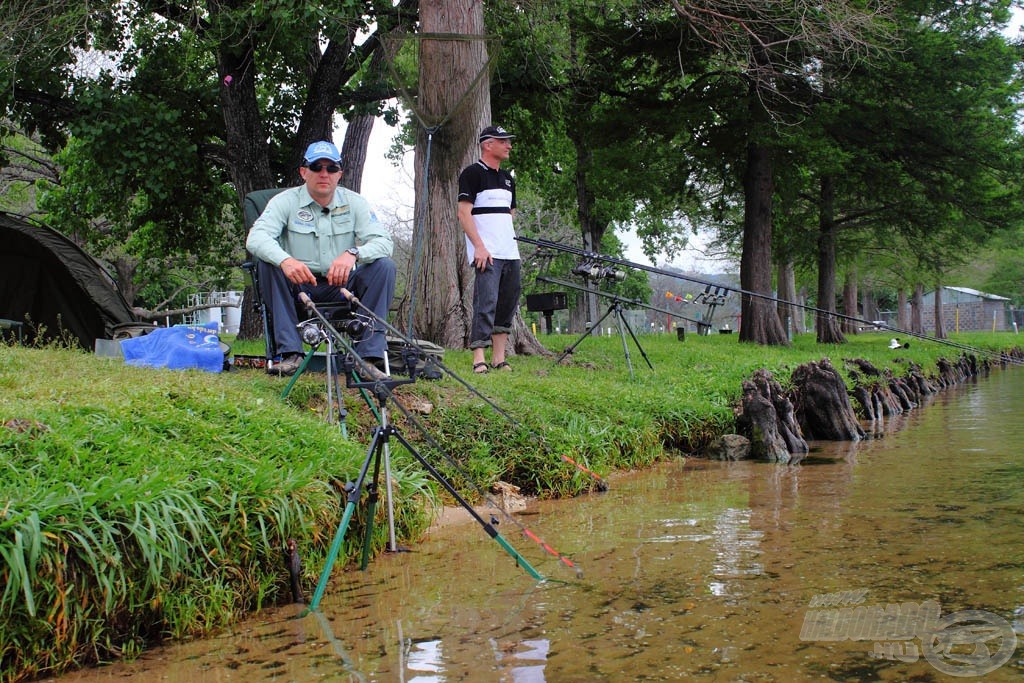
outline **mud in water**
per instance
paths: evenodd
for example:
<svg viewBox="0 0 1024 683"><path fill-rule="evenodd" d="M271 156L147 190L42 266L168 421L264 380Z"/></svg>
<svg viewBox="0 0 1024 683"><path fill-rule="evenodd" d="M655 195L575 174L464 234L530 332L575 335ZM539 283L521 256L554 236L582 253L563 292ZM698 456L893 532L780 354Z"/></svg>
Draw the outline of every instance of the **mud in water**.
<svg viewBox="0 0 1024 683"><path fill-rule="evenodd" d="M685 460L644 472L612 477L610 491L568 501L534 503L515 520L581 567L580 578L505 519L497 529L548 581L536 582L474 521L448 519L411 550L377 557L365 571L337 569L318 612L301 616L301 605L267 611L219 637L152 650L137 661L64 676L61 683L112 681L400 681L404 682L505 681L516 683L587 681L951 681L994 665L985 681L1018 681L1024 672L1016 637L1024 632L1024 372L1011 368L973 385L948 390L928 407L869 429L877 437L860 443L816 443L810 456L797 466ZM931 618L944 619L940 640L933 640L921 625Z"/></svg>

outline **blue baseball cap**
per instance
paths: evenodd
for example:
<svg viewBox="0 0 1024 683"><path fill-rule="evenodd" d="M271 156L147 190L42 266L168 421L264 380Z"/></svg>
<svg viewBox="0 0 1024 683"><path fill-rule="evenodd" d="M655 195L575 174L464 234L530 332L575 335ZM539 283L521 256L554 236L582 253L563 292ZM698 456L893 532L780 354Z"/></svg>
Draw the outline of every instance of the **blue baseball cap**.
<svg viewBox="0 0 1024 683"><path fill-rule="evenodd" d="M337 163L341 163L342 157L336 146L332 143L328 141L318 141L309 145L306 150L303 159L305 164L307 165L321 159L325 159Z"/></svg>

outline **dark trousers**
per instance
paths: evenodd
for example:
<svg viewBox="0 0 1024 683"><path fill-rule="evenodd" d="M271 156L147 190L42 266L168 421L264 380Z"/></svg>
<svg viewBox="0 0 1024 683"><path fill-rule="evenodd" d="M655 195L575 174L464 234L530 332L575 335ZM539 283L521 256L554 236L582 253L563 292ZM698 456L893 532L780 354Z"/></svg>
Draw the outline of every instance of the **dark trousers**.
<svg viewBox="0 0 1024 683"><path fill-rule="evenodd" d="M470 348L486 348L492 345L491 334L511 334L513 320L518 307L521 290L520 260L511 260L495 259L483 271L476 269L473 302L474 309L470 337Z"/></svg>
<svg viewBox="0 0 1024 683"><path fill-rule="evenodd" d="M305 284L297 286L288 281L280 268L263 261L257 261L257 273L262 297L272 321L275 346L274 353L278 356L295 353L303 354L303 345L297 328L299 317L297 308L299 292L304 292L315 302L339 302L344 300L338 287L328 285L325 278L319 277L317 286ZM382 258L368 264L360 264L350 276L346 289L354 294L369 309L382 320L386 320L394 294L396 275L396 266L390 258ZM387 354L387 344L384 327L374 320L354 346L356 353L362 358L383 359Z"/></svg>

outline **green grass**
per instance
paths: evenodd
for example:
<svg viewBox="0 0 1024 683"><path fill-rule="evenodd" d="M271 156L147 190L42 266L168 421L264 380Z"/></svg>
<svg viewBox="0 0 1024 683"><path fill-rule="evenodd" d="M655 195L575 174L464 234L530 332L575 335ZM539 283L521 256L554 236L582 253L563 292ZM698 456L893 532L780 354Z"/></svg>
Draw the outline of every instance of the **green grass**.
<svg viewBox="0 0 1024 683"><path fill-rule="evenodd" d="M356 477L377 419L354 391L345 391L347 437L337 425L326 425L323 375L305 373L285 401L280 396L286 381L252 369L215 374L129 367L118 361L58 348L26 349L0 345L0 624L0 679L7 681L58 673L70 667L135 655L156 639L194 636L221 628L248 612L283 599L289 585L282 558L285 540L295 537L303 554L307 595L315 582L344 507L340 486ZM741 382L761 367L770 370L784 387L798 364L827 357L842 371L844 358L862 358L902 375L910 359L931 374L939 357L956 360L961 349L911 339L911 348L894 353L887 348L888 334L861 334L842 347L821 347L806 335L786 349L739 344L734 336L640 336L653 371L630 339L628 348L635 374L631 377L619 336L584 339L569 364L556 364L554 356L510 357L515 371L472 375L469 351L447 351L444 363L507 413L511 420L455 380L421 381L397 388L399 401L429 401L435 410L418 420L429 436L393 409L390 420L474 503L494 480L502 479L540 496L571 496L594 486L593 478L564 461L566 457L602 475L697 451L718 435L730 431ZM412 541L429 525L433 507L446 500L421 467L402 448L392 448L393 472L398 489L398 534ZM368 521L360 504L348 532L340 566L357 558ZM955 342L995 351L1016 346L1017 337L1007 334L961 334ZM387 543L382 504L372 529L375 552ZM232 342L232 353L262 355L262 341ZM556 353L576 340L573 336L544 336L540 340Z"/></svg>

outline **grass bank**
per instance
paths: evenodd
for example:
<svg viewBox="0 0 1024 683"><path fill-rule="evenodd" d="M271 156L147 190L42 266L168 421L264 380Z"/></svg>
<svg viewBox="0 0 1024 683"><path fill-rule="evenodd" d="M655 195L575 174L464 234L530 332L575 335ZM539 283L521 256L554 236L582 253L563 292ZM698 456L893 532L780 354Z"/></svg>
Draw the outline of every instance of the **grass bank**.
<svg viewBox="0 0 1024 683"><path fill-rule="evenodd" d="M323 375L303 374L285 401L280 397L285 381L251 369L214 374L127 367L118 361L57 348L29 349L0 346L0 660L0 680L11 681L136 654L153 641L206 634L257 608L282 600L288 589L282 550L288 537L296 539L303 555L307 593L315 582L341 514L343 483L356 477L377 419L355 392L346 391L347 431L327 423ZM862 358L902 375L909 359L931 373L938 358L957 359L960 349L913 339L909 350L889 351L887 334L861 334L839 347L822 347L810 336L798 337L788 349L738 344L734 336L642 336L643 353L630 341L631 376L620 337L589 338L577 347L571 364L557 365L552 357L512 357L514 371L471 375L469 352L448 351L443 362L512 417L512 421L453 378L399 386L398 399L434 407L421 421L430 435L429 443L394 410L390 419L471 501L499 478L541 496L573 496L594 482L562 456L599 473L647 466L660 459L696 450L731 427L741 381L763 367L784 384L798 364L827 357L842 371L844 358ZM443 498L411 455L392 445L399 536L413 541L429 524ZM960 334L954 342L997 352L1018 345L1010 334ZM341 563L357 558L366 523L356 510ZM544 336L541 341L557 353L576 340L571 336ZM260 352L261 342L235 343L233 353ZM385 547L386 526L378 522L373 541L376 550Z"/></svg>

